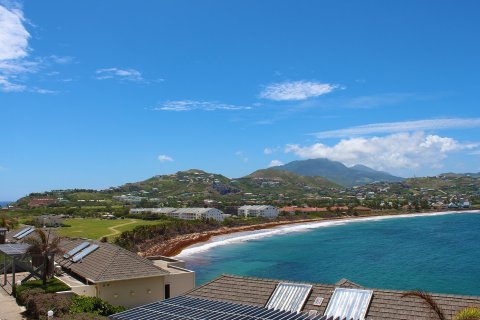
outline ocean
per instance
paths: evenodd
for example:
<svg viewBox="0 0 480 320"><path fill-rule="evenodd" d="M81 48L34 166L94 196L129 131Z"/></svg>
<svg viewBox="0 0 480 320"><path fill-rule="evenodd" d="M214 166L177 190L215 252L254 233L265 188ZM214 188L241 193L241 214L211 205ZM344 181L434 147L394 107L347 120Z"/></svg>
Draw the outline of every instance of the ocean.
<svg viewBox="0 0 480 320"><path fill-rule="evenodd" d="M10 203L12 202L10 201L0 201L0 207L5 207Z"/></svg>
<svg viewBox="0 0 480 320"><path fill-rule="evenodd" d="M321 283L334 283L343 278L371 288L383 288L403 290L418 289L441 293L473 295L480 295L480 211L472 211L467 213L449 214L440 214L432 216L385 217L347 222L341 221L282 227L274 230L264 230L217 237L208 242L184 250L178 257L186 261L188 268L196 271L197 282L198 286L224 273L248 276Z"/></svg>

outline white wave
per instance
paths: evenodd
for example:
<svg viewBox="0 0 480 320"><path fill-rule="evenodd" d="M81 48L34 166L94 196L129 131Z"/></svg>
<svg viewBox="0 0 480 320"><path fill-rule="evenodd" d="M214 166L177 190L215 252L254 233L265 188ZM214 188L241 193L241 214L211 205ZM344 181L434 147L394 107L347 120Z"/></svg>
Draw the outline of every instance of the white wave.
<svg viewBox="0 0 480 320"><path fill-rule="evenodd" d="M295 224L280 226L269 229L265 229L252 231L237 232L235 233L213 237L206 242L194 245L184 249L180 254L175 257L182 258L210 250L210 249L235 243L239 243L283 234L298 232L306 232L313 229L343 225L351 223L358 223L372 221L378 221L390 219L396 219L417 217L426 216L435 216L459 213L480 213L480 210L472 210L468 211L452 211L429 213L421 213L371 217L344 219L315 222L310 222Z"/></svg>

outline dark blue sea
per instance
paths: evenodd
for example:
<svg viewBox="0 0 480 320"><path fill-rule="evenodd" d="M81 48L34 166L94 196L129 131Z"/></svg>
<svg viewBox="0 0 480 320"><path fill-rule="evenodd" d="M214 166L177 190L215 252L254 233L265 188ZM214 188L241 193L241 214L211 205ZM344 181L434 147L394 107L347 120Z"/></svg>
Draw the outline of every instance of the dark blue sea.
<svg viewBox="0 0 480 320"><path fill-rule="evenodd" d="M476 212L373 220L314 224L230 235L185 250L179 257L187 261L187 268L196 270L197 284L201 284L225 273L249 276L324 283L335 283L343 277L369 288L384 288L405 290L418 289L442 293L480 295L480 212Z"/></svg>

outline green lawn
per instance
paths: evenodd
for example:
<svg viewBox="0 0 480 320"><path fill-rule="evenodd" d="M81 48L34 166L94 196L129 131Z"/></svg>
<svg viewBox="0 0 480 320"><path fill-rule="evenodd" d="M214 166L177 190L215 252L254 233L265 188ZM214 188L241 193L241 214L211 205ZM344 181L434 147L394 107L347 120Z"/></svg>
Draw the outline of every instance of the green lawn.
<svg viewBox="0 0 480 320"><path fill-rule="evenodd" d="M130 219L108 220L89 218L77 218L73 219L66 219L64 223L71 227L62 227L58 229L59 236L78 237L93 239L99 239L104 236L108 236L110 240L123 231L131 230L137 226L142 225L152 225L161 223L161 221L148 221L137 219Z"/></svg>

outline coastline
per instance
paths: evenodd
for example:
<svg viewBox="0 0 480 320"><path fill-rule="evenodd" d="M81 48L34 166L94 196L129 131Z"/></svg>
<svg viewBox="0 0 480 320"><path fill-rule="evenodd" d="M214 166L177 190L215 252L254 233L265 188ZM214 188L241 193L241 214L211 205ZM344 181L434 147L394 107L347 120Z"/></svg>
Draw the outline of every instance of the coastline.
<svg viewBox="0 0 480 320"><path fill-rule="evenodd" d="M244 241L266 235L258 235L252 232L263 230L275 230L266 236L279 233L292 232L303 230L361 221L371 221L395 218L404 218L422 216L430 216L459 213L480 212L477 210L462 210L460 211L433 211L417 213L406 213L402 212L383 214L374 214L354 216L349 216L322 218L267 222L255 225L232 227L223 227L219 229L210 231L181 235L158 244L144 251L137 253L142 256L150 256L161 255L170 257L187 255L195 252L208 250L216 245L210 245L203 248L198 248L200 245L208 243L212 244L211 240L224 236L235 234L246 234L240 241ZM227 239L222 239L229 243L234 242ZM188 247L189 252L186 252ZM289 227L288 229L282 227Z"/></svg>

